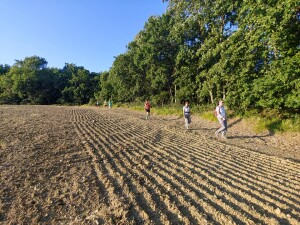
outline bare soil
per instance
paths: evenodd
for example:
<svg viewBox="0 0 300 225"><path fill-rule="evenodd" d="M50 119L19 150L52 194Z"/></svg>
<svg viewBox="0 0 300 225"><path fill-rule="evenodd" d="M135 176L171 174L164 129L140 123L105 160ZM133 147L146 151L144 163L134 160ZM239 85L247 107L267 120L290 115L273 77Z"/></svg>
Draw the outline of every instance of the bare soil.
<svg viewBox="0 0 300 225"><path fill-rule="evenodd" d="M210 122L192 116L191 129L185 131L182 118L154 116L149 120L145 120L145 114L124 109L108 109L84 107L34 106L0 106L0 224L227 224L300 224L300 137L298 133L275 135L253 133L244 121L236 120L229 121L228 140L215 139L213 133L218 127L218 122Z"/></svg>

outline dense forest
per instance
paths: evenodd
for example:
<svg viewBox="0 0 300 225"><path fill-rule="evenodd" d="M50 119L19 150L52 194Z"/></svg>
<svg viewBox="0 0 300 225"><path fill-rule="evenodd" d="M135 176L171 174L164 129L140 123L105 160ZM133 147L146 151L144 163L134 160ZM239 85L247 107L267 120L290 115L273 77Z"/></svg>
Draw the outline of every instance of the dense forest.
<svg viewBox="0 0 300 225"><path fill-rule="evenodd" d="M47 61L43 58L36 56L27 57L23 60L16 60L16 63L11 67L7 65L0 65L0 103L3 104L77 104L79 105L87 103L94 97L94 93L99 89L99 74L95 73L91 73L83 67L79 67L73 64L65 64L64 69L51 68L47 68Z"/></svg>
<svg viewBox="0 0 300 225"><path fill-rule="evenodd" d="M127 51L116 57L110 70L98 73L90 72L83 67L79 67L73 64L66 64L62 69L48 68L46 59L38 56L27 57L23 60L17 60L14 65L0 65L0 104L84 104L97 100L101 102L110 98L115 102L138 102L148 98L156 105L171 104L188 100L196 104L215 104L217 100L221 98L226 100L226 104L231 108L242 112L251 109L259 110L274 109L286 112L300 112L300 7L297 0L258 0L254 1L244 0L209 1L205 0L168 0L168 10L162 15L150 17L143 28L127 46Z"/></svg>

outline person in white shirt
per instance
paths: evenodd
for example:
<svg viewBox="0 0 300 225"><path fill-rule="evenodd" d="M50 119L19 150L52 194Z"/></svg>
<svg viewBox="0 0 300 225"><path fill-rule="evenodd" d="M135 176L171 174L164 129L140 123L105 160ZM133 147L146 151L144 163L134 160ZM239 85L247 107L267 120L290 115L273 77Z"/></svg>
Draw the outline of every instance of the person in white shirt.
<svg viewBox="0 0 300 225"><path fill-rule="evenodd" d="M191 122L190 110L189 103L190 102L186 101L184 106L183 107L183 114L185 122L185 128L188 129L189 129L189 125Z"/></svg>
<svg viewBox="0 0 300 225"><path fill-rule="evenodd" d="M220 99L219 104L216 108L217 116L217 118L221 126L218 130L214 133L217 138L221 132L221 138L227 139L226 135L227 129L227 121L226 112L223 104L225 103L221 100Z"/></svg>

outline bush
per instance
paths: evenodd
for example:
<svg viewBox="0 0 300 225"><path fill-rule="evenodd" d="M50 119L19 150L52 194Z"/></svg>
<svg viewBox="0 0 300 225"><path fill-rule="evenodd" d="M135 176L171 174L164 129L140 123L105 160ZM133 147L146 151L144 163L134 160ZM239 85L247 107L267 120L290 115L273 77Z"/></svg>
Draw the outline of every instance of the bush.
<svg viewBox="0 0 300 225"><path fill-rule="evenodd" d="M91 98L89 101L88 105L93 106L97 105L97 100L95 98Z"/></svg>
<svg viewBox="0 0 300 225"><path fill-rule="evenodd" d="M300 119L299 115L296 115L292 118L287 119L283 119L273 116L275 117L269 118L271 117L263 117L259 116L248 118L247 119L252 126L253 126L253 130L257 133L261 133L267 131L271 133L284 132L300 132Z"/></svg>
<svg viewBox="0 0 300 225"><path fill-rule="evenodd" d="M201 117L210 121L217 121L217 119L214 114L214 111L207 111L205 112L204 112L200 115Z"/></svg>

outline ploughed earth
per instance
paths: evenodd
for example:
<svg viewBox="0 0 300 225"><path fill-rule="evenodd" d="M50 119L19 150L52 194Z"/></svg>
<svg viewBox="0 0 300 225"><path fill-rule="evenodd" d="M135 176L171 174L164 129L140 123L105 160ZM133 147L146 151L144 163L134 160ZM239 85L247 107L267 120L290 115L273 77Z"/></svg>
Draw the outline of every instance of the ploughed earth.
<svg viewBox="0 0 300 225"><path fill-rule="evenodd" d="M145 113L132 111L127 109L109 109L90 107L31 106L4 106L0 107L0 224L227 224L299 224L300 218L300 136L296 133L276 135L253 133L242 120L229 120L228 140L217 139L212 135L218 127L218 122L209 122L194 116L189 130L184 130L184 119L170 116L151 116L150 120L145 120Z"/></svg>

